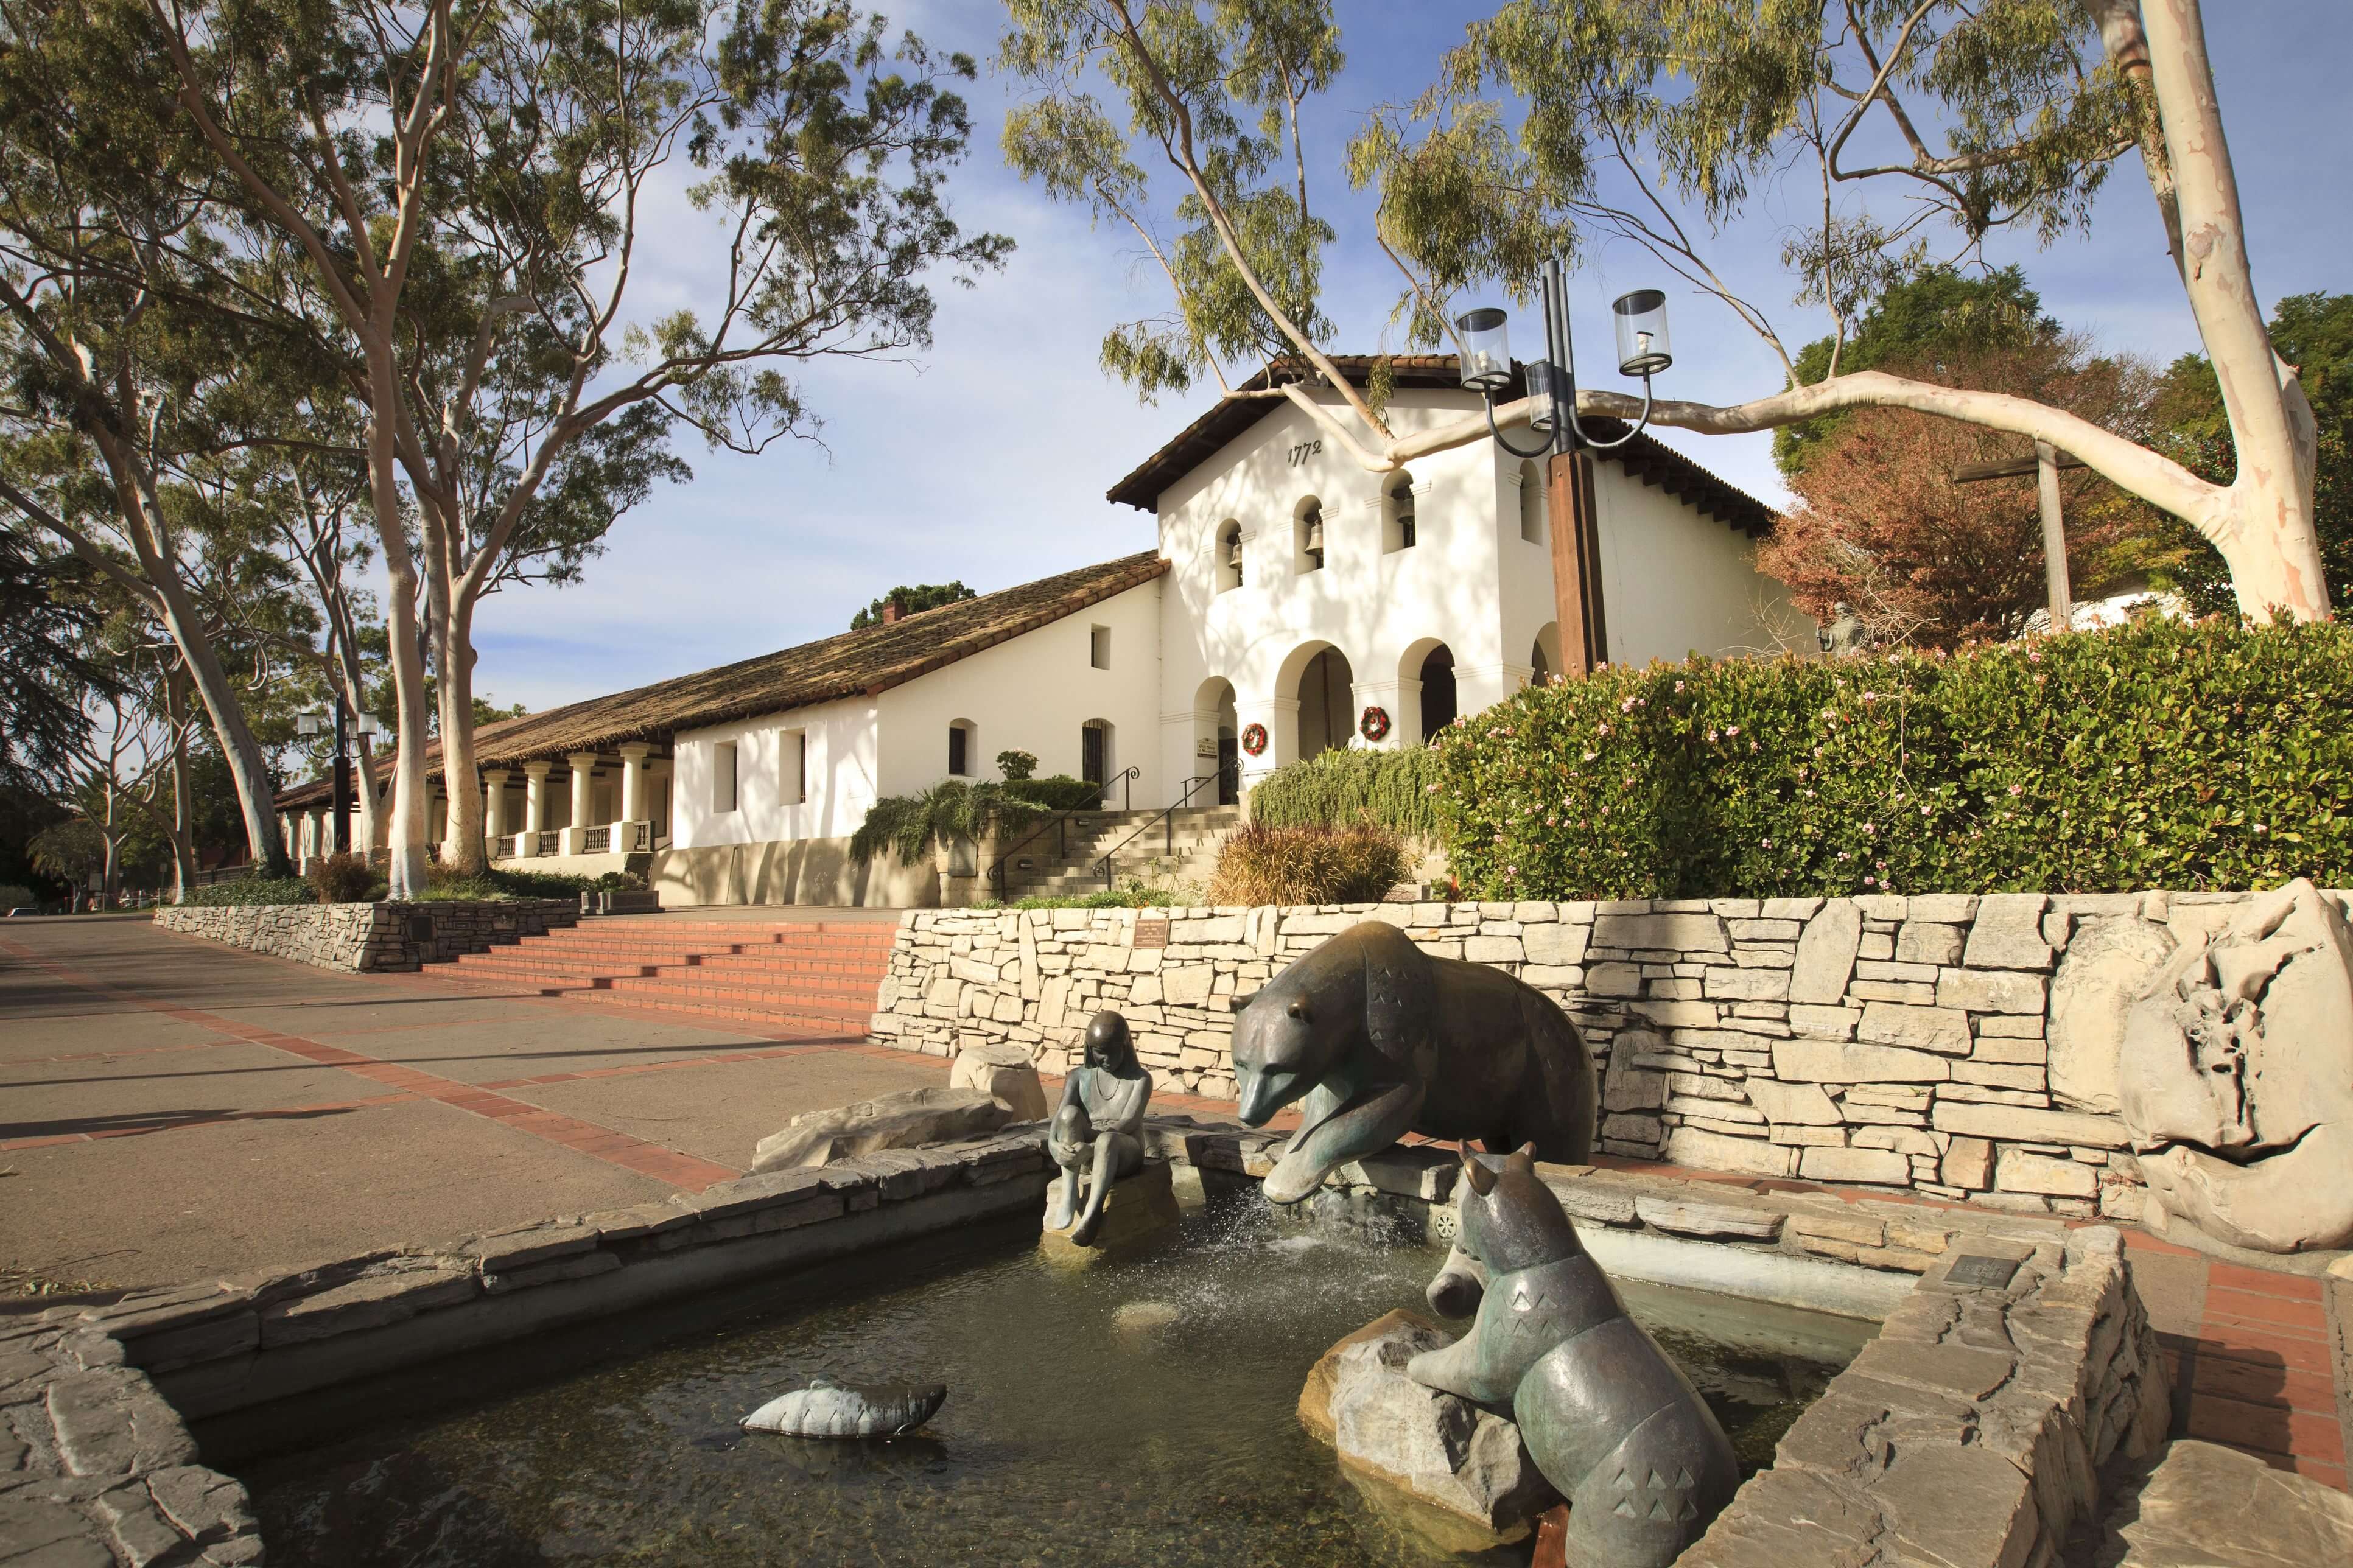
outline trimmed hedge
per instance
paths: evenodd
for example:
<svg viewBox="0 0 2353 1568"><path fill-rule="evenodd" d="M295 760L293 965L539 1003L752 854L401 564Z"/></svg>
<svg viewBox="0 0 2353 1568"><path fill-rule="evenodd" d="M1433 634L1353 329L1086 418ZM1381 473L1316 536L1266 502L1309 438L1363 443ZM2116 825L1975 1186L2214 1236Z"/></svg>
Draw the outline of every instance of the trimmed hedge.
<svg viewBox="0 0 2353 1568"><path fill-rule="evenodd" d="M2301 875L2335 887L2353 880L2353 630L2337 625L2242 627L2218 619L2189 625L2150 617L2124 627L1934 655L1903 653L1826 662L1704 661L1600 671L1588 680L1535 688L1460 722L1442 742L1433 797L1461 884L1488 898L1547 899L1861 894L1880 891L2091 891L2265 888Z"/></svg>
<svg viewBox="0 0 2353 1568"><path fill-rule="evenodd" d="M1250 821L1270 827L1315 826L1344 827L1368 822L1411 838L1437 841L1442 831L1432 788L1440 777L1438 755L1430 747L1393 750L1334 749L1275 770L1251 789L1249 798Z"/></svg>
<svg viewBox="0 0 2353 1568"><path fill-rule="evenodd" d="M317 896L310 883L300 876L279 879L247 876L189 889L184 905L201 907L279 906L316 903Z"/></svg>
<svg viewBox="0 0 2353 1568"><path fill-rule="evenodd" d="M1068 810L1093 810L1101 805L1104 789L1103 785L1066 775L1051 775L1041 778L1008 778L1001 787L1007 796L1056 811Z"/></svg>

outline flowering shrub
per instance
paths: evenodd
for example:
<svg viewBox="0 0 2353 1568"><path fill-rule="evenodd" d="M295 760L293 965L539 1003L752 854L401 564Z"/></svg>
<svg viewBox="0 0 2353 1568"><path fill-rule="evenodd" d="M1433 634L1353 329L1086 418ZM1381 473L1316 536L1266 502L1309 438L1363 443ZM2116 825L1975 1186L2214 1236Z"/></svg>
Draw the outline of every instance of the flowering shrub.
<svg viewBox="0 0 2353 1568"><path fill-rule="evenodd" d="M2268 887L2299 874L2336 887L2353 881L2353 631L2336 625L2242 628L2219 619L2189 625L2148 618L2117 629L1926 655L1905 652L1827 662L1706 661L1599 671L1589 679L1534 689L1459 722L1439 749L1440 810L1453 870L1465 889L1492 899L1846 895L1883 891L2104 890Z"/></svg>

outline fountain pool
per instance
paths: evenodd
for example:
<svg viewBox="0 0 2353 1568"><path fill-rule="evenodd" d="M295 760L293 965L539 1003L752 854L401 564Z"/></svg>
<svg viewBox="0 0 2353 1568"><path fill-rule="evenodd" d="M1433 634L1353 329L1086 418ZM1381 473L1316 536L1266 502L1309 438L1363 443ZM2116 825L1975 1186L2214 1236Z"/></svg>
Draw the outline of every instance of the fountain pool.
<svg viewBox="0 0 2353 1568"><path fill-rule="evenodd" d="M1180 1233L1157 1249L1071 1269L1039 1253L1035 1221L970 1227L691 1303L600 1321L198 1426L206 1463L238 1473L251 1489L273 1564L490 1568L596 1561L719 1568L740 1563L1347 1565L1351 1568L1455 1563L1363 1497L1293 1414L1307 1370L1335 1340L1393 1308L1418 1310L1442 1250L1286 1228L1256 1199L1189 1213ZM1875 1324L1626 1281L1627 1301L1704 1393L1749 1470L1767 1462L1778 1436L1875 1331ZM944 1381L951 1394L923 1435L893 1442L833 1444L741 1432L743 1415L819 1371L855 1382ZM1494 1555L1525 1563L1525 1545Z"/></svg>

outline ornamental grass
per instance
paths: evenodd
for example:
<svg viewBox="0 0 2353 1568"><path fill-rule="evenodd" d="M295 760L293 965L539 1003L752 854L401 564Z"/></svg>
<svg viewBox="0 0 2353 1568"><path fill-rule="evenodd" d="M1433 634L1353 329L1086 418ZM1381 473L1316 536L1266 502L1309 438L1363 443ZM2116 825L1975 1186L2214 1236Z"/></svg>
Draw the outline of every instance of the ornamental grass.
<svg viewBox="0 0 2353 1568"><path fill-rule="evenodd" d="M1334 749L1274 770L1250 792L1250 820L1272 827L1315 826L1338 828L1367 821L1409 838L1436 843L1442 834L1431 786L1440 778L1437 754L1427 746L1393 750Z"/></svg>
<svg viewBox="0 0 2353 1568"><path fill-rule="evenodd" d="M1212 905L1329 904L1377 901L1402 879L1406 865L1404 844L1396 833L1367 823L1344 828L1312 826L1273 827L1254 824L1229 836L1222 845L1208 895Z"/></svg>
<svg viewBox="0 0 2353 1568"><path fill-rule="evenodd" d="M2149 616L2122 627L1932 654L1899 652L1831 661L1703 660L1600 670L1588 679L1535 688L1458 722L1439 746L1439 775L1429 788L1457 879L1475 896L1500 900L1849 895L1890 891L2094 891L2266 888L2299 875L2337 888L2353 880L2353 633L2337 625L2187 623Z"/></svg>

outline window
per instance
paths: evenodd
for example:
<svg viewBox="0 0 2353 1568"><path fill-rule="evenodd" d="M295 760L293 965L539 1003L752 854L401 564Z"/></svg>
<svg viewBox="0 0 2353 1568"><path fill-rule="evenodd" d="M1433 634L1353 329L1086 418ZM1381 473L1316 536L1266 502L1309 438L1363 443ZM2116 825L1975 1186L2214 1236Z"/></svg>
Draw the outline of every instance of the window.
<svg viewBox="0 0 2353 1568"><path fill-rule="evenodd" d="M1400 472L1388 489L1384 506L1384 551L1389 552L1415 547L1417 537L1414 485L1409 473Z"/></svg>
<svg viewBox="0 0 2353 1568"><path fill-rule="evenodd" d="M784 805L804 804L807 799L807 735L805 729L780 732L780 798Z"/></svg>
<svg viewBox="0 0 2353 1568"><path fill-rule="evenodd" d="M1098 669L1111 668L1111 628L1100 626L1091 627L1090 641L1090 660L1092 668Z"/></svg>
<svg viewBox="0 0 2353 1568"><path fill-rule="evenodd" d="M1294 574L1303 574L1323 569L1325 563L1325 525L1320 502L1316 498L1309 497L1300 502L1294 513Z"/></svg>
<svg viewBox="0 0 2353 1568"><path fill-rule="evenodd" d="M718 742L713 749L712 808L715 814L736 811L738 801L738 745L733 742Z"/></svg>
<svg viewBox="0 0 2353 1568"><path fill-rule="evenodd" d="M957 721L951 723L948 734L948 773L958 777L970 776L972 761L976 749L974 742L975 728L968 721Z"/></svg>
<svg viewBox="0 0 2353 1568"><path fill-rule="evenodd" d="M1244 561L1240 528L1238 521L1229 520L1220 525L1216 537L1213 567L1218 592L1221 593L1242 587L1244 579Z"/></svg>
<svg viewBox="0 0 2353 1568"><path fill-rule="evenodd" d="M1523 461L1519 470L1519 487L1520 533L1524 541L1540 544L1545 542L1546 495L1542 471L1534 461Z"/></svg>

